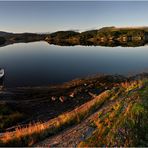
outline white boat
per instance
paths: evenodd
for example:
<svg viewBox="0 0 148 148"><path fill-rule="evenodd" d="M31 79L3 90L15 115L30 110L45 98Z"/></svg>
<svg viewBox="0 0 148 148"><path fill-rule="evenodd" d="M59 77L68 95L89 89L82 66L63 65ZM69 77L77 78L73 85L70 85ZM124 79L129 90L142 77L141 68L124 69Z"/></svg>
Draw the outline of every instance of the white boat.
<svg viewBox="0 0 148 148"><path fill-rule="evenodd" d="M0 79L4 77L5 73L4 69L1 68L0 71Z"/></svg>

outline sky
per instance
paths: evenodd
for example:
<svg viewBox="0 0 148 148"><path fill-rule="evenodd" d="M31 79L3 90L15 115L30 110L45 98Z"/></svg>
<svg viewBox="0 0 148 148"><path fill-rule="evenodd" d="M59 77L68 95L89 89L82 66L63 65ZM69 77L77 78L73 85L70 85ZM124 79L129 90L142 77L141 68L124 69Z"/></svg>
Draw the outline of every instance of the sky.
<svg viewBox="0 0 148 148"><path fill-rule="evenodd" d="M82 31L94 29L98 29L102 27L111 26L115 26L119 27L126 26L148 26L148 1L35 1L25 1L27 2L21 1L0 1L0 31L15 32L53 32L61 30L69 30Z"/></svg>

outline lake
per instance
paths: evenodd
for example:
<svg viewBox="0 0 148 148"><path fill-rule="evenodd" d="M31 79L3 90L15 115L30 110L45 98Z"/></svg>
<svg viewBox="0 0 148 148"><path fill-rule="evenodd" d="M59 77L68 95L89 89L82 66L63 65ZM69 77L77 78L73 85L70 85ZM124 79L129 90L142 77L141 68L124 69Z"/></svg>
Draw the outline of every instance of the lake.
<svg viewBox="0 0 148 148"><path fill-rule="evenodd" d="M22 43L14 44L3 47L0 47L0 67L5 69L6 76L5 79L5 84L7 87L26 86L42 86L52 84L60 83L74 79L96 74L102 73L109 74L121 74L126 75L133 74L141 72L147 72L148 66L148 46L138 47L111 47L89 46L63 46L49 45L48 43L41 41L43 42Z"/></svg>

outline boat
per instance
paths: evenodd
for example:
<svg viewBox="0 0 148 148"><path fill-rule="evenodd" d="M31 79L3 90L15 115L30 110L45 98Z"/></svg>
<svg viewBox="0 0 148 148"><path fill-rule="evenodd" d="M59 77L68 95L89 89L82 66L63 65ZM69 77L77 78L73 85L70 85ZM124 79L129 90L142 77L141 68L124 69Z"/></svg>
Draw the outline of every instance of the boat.
<svg viewBox="0 0 148 148"><path fill-rule="evenodd" d="M4 86L4 79L5 73L4 69L0 68L0 91Z"/></svg>
<svg viewBox="0 0 148 148"><path fill-rule="evenodd" d="M0 68L0 79L2 79L4 77L5 73L4 69Z"/></svg>

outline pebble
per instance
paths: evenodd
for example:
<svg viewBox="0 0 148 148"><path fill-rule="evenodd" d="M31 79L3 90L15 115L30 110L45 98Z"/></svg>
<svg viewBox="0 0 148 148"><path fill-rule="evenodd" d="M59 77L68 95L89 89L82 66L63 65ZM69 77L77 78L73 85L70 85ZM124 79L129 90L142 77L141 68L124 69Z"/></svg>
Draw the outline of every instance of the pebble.
<svg viewBox="0 0 148 148"><path fill-rule="evenodd" d="M72 99L74 96L74 92L73 92L69 95Z"/></svg>
<svg viewBox="0 0 148 148"><path fill-rule="evenodd" d="M63 97L65 96L61 96L60 98L59 96L59 100L63 103L65 98Z"/></svg>
<svg viewBox="0 0 148 148"><path fill-rule="evenodd" d="M53 101L57 100L56 99L56 97L52 96L51 99Z"/></svg>

